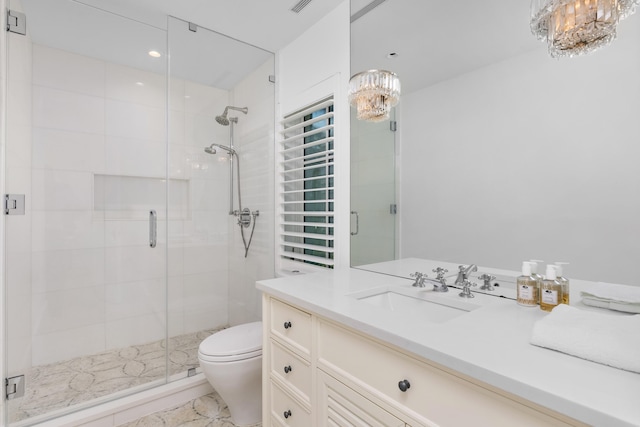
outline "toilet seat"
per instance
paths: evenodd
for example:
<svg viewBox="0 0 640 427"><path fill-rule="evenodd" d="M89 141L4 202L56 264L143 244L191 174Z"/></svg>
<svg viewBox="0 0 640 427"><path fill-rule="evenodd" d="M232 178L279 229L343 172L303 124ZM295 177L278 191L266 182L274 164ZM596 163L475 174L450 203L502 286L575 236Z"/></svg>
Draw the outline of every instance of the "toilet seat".
<svg viewBox="0 0 640 427"><path fill-rule="evenodd" d="M253 322L232 327L213 334L200 343L198 354L199 359L206 362L229 362L243 360L261 356L262 354L262 322Z"/></svg>

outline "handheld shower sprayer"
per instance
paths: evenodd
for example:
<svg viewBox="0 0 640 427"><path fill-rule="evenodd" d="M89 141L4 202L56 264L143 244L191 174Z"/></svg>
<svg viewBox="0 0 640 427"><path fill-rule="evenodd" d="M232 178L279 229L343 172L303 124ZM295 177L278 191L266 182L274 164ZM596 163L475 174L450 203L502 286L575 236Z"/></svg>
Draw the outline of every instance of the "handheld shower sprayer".
<svg viewBox="0 0 640 427"><path fill-rule="evenodd" d="M235 149L231 147L230 147L215 143L213 143L208 147L204 147L204 151L209 154L216 154L217 152L216 148L215 147L219 148L225 151L230 155L233 156L237 154Z"/></svg>
<svg viewBox="0 0 640 427"><path fill-rule="evenodd" d="M228 126L231 122L237 123L237 118L234 117L230 118L227 117L228 113L229 110L233 110L243 112L241 113L247 114L248 112L248 108L246 107L242 107L226 106L224 112L220 115L215 117L215 120L220 124L224 126Z"/></svg>
<svg viewBox="0 0 640 427"><path fill-rule="evenodd" d="M245 257L247 257L255 229L256 219L259 215L259 210L253 211L242 206L242 202L240 182L240 160L235 149L233 142L234 126L229 127L229 146L213 143L209 146L204 148L204 151L209 154L217 154L217 149L221 149L230 155L229 172L230 176L229 181L230 188L229 193L229 215L236 215L245 251ZM238 111L247 114L249 109L246 107L241 108L232 106L226 106L223 114L215 117L215 119L220 125L227 126L238 121L238 117L228 117L229 110ZM237 173L236 176L237 187L238 209L234 209L233 185L234 181L233 171L234 167L234 159ZM244 229L249 227L251 224L251 232L247 241Z"/></svg>

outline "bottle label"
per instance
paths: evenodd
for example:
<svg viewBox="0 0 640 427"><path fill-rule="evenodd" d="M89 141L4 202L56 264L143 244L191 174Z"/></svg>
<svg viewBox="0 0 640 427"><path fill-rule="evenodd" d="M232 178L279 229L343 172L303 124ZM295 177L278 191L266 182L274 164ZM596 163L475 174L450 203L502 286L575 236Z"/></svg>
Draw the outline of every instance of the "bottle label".
<svg viewBox="0 0 640 427"><path fill-rule="evenodd" d="M519 290L518 294L520 299L523 300L533 300L534 298L533 292L533 288L529 286L525 285L519 285Z"/></svg>
<svg viewBox="0 0 640 427"><path fill-rule="evenodd" d="M542 289L541 300L542 302L549 305L558 305L558 291L554 290L547 289L543 290Z"/></svg>

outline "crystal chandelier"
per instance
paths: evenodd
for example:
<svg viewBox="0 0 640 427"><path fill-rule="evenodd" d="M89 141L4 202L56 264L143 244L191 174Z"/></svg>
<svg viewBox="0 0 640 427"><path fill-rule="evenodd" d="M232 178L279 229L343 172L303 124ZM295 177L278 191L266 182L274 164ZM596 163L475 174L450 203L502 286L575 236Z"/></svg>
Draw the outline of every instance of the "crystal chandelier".
<svg viewBox="0 0 640 427"><path fill-rule="evenodd" d="M531 30L538 39L547 42L550 55L555 58L585 54L611 43L616 37L616 29L618 22L635 12L635 6L640 5L640 0L531 0Z"/></svg>
<svg viewBox="0 0 640 427"><path fill-rule="evenodd" d="M357 119L366 121L377 122L389 119L390 109L398 103L401 90L400 80L396 74L392 72L383 70L368 70L354 75L350 78L348 97L350 105L356 107L357 111Z"/></svg>

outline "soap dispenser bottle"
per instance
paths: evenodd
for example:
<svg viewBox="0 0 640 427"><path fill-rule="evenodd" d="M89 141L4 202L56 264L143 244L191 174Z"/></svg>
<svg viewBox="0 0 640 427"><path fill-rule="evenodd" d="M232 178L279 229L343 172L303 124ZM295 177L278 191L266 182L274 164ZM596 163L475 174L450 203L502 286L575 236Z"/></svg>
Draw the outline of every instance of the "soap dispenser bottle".
<svg viewBox="0 0 640 427"><path fill-rule="evenodd" d="M541 284L540 295L540 308L545 311L551 311L553 308L562 303L563 293L563 288L561 283L557 279L556 265L547 265L545 277Z"/></svg>
<svg viewBox="0 0 640 427"><path fill-rule="evenodd" d="M542 260L535 260L531 259L533 260L529 260L531 267L532 276L536 278L538 281L538 298L540 297L541 293L540 286L544 278L542 275L538 274L538 266L543 264L545 262ZM539 301L538 299L538 303L539 305Z"/></svg>
<svg viewBox="0 0 640 427"><path fill-rule="evenodd" d="M563 287L563 298L562 303L569 305L570 303L569 299L570 291L570 286L569 279L563 276L563 266L570 264L567 262L555 262L556 268L557 277L557 281L561 283Z"/></svg>
<svg viewBox="0 0 640 427"><path fill-rule="evenodd" d="M531 262L525 262L522 263L522 275L517 278L517 303L520 305L530 307L535 307L539 302L539 285L540 287L539 279L532 275Z"/></svg>
<svg viewBox="0 0 640 427"><path fill-rule="evenodd" d="M531 266L532 276L536 277L540 282L545 278L542 275L538 274L538 265L541 265L545 262L542 260L530 260Z"/></svg>

